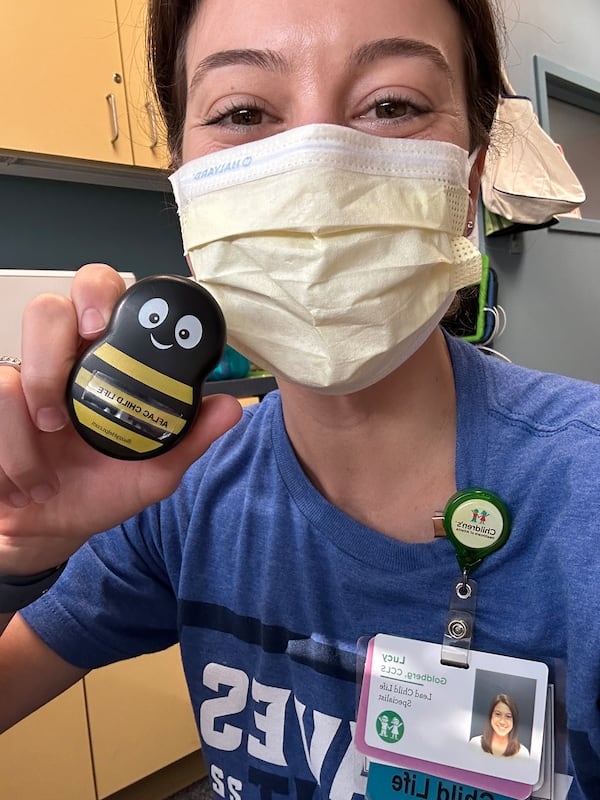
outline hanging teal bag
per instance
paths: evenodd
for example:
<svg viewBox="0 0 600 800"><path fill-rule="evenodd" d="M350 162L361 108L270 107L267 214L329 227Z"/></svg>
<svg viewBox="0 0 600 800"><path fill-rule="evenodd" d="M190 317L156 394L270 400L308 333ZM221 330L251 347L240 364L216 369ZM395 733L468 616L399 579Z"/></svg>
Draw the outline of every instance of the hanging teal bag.
<svg viewBox="0 0 600 800"><path fill-rule="evenodd" d="M226 345L225 351L222 359L212 372L208 375L207 380L212 381L216 381L243 378L247 376L250 369L250 363L248 359L228 345Z"/></svg>

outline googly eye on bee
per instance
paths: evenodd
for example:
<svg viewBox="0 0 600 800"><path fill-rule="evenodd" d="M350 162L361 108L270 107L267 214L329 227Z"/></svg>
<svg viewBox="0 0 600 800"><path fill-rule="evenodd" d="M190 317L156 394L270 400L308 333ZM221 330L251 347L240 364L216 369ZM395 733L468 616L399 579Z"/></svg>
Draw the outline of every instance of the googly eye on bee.
<svg viewBox="0 0 600 800"><path fill-rule="evenodd" d="M68 391L68 407L75 426L88 443L107 455L132 460L151 457L172 448L187 431L201 404L201 387L209 373L216 367L224 351L226 335L224 318L218 304L208 292L192 280L176 276L154 276L139 281L129 288L115 307L105 334L87 349L72 370Z"/></svg>
<svg viewBox="0 0 600 800"><path fill-rule="evenodd" d="M196 347L202 341L203 329L201 320L193 314L186 314L176 321L174 332L174 340L163 342L151 332L150 340L155 347L160 350L167 350L176 345L188 350ZM138 320L141 326L149 330L158 328L162 329L169 316L169 305L164 298L156 297L145 302L138 314ZM166 333L171 334L170 328Z"/></svg>

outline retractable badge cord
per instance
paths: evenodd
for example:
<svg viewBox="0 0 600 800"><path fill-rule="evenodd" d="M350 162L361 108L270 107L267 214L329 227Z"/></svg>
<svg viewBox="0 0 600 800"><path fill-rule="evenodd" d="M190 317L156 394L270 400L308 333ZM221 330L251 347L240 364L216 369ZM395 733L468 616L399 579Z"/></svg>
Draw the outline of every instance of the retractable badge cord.
<svg viewBox="0 0 600 800"><path fill-rule="evenodd" d="M444 513L443 526L447 537L454 547L462 575L451 593L449 612L442 647L442 663L464 668L468 667L468 655L472 640L476 607L477 583L470 578L470 573L478 567L487 556L501 548L508 540L511 525L508 511L504 503L493 493L480 489L466 489L458 492L450 498Z"/></svg>

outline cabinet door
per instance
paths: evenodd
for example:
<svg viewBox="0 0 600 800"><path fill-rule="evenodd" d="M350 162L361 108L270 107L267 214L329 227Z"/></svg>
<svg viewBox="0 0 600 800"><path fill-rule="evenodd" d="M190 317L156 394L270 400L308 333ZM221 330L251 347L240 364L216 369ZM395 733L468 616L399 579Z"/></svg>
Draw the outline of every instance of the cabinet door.
<svg viewBox="0 0 600 800"><path fill-rule="evenodd" d="M21 798L47 800L96 800L83 688L82 681L63 694L0 736L0 797L7 800Z"/></svg>
<svg viewBox="0 0 600 800"><path fill-rule="evenodd" d="M138 166L152 167L166 169L169 161L166 146L166 137L160 117L148 74L146 38L147 0L116 0L117 13L120 35L131 136L131 141L134 163Z"/></svg>
<svg viewBox="0 0 600 800"><path fill-rule="evenodd" d="M114 0L95 0L88 2L65 0L49 3L45 0L20 0L3 4L0 56L0 100L1 104L0 149L121 163L132 164L121 56Z"/></svg>
<svg viewBox="0 0 600 800"><path fill-rule="evenodd" d="M198 750L200 743L180 660L179 647L173 647L166 651L118 663L93 672L85 677L90 733L98 797L103 798Z"/></svg>

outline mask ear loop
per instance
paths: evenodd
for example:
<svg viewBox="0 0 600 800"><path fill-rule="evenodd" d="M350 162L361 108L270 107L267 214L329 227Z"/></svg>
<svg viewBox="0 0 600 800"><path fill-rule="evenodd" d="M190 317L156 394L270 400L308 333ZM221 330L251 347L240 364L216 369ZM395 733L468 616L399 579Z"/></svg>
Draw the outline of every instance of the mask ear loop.
<svg viewBox="0 0 600 800"><path fill-rule="evenodd" d="M479 251L479 203L476 203L474 211L474 218L467 223L467 232L466 237L471 244ZM468 180L470 181L471 173L482 146L477 146L473 152L468 154L467 165L468 163Z"/></svg>
<svg viewBox="0 0 600 800"><path fill-rule="evenodd" d="M475 346L482 351L500 358L504 360L508 363L512 363L511 359L495 349L489 346L489 343L502 336L507 326L507 315L505 309L499 305L491 307L485 306L484 311L492 314L494 321L491 333L486 340ZM479 250L479 234L478 217L479 207L481 204L481 199L477 205L474 219L469 226L470 230L466 238ZM474 165L481 150L481 146L477 146L468 156L469 178Z"/></svg>

